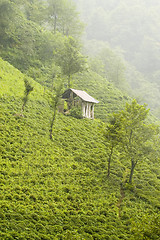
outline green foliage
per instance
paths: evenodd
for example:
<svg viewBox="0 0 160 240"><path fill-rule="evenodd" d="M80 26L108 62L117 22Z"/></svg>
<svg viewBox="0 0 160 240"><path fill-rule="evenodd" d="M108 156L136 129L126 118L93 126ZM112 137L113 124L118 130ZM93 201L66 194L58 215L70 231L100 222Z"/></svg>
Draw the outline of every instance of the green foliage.
<svg viewBox="0 0 160 240"><path fill-rule="evenodd" d="M46 2L47 4L46 13L46 20L50 25L51 29L53 30L54 34L58 31L67 36L80 36L83 30L83 25L79 20L79 15L76 9L76 6L74 2L69 0L58 0L60 1L54 0L47 0Z"/></svg>
<svg viewBox="0 0 160 240"><path fill-rule="evenodd" d="M110 153L108 159L108 171L107 175L109 178L110 174L110 166L112 159L113 154L116 148L122 140L122 128L121 123L118 118L117 120L116 114L113 114L112 118L109 123L108 123L104 132L104 135L107 141L107 146L110 150Z"/></svg>
<svg viewBox="0 0 160 240"><path fill-rule="evenodd" d="M33 91L34 88L30 85L29 81L25 78L24 81L25 85L25 89L24 93L23 102L22 111L24 111L24 107L26 106L28 99L29 94Z"/></svg>
<svg viewBox="0 0 160 240"><path fill-rule="evenodd" d="M61 72L60 66L64 70L60 63L57 67L56 64L57 61L53 53L59 51L63 50L67 43L67 38L71 43L71 36L74 43L72 47L78 52L74 54L74 61L72 61L72 66L68 73L72 74L80 70L80 66L83 61L83 57L80 52L78 46L77 41L73 39L73 36L80 36L82 27L78 14L75 9L75 5L71 0L57 1L39 1L35 0L31 1L23 1L15 0L17 1L2 0L0 4L1 19L0 24L0 43L1 57L9 62L28 76L32 77L37 81L46 86L52 88L54 77ZM57 30L52 34L52 25L50 20L53 20L53 14L56 18ZM54 13L52 7L57 9ZM79 63L78 69L74 70ZM49 10L50 14L47 14ZM64 61L67 61L66 57ZM62 52L58 54L61 55Z"/></svg>
<svg viewBox="0 0 160 240"><path fill-rule="evenodd" d="M104 144L104 138L103 133L104 123L99 120L77 119L70 117L66 117L58 112L54 123L53 142L49 139L50 121L53 115L53 111L51 107L48 91L44 92L44 88L30 78L29 81L34 88L25 109L25 117L21 118L17 113L21 110L21 102L24 92L24 75L7 63L0 59L0 86L0 149L1 153L0 158L0 167L1 171L0 178L1 185L0 200L0 238L5 239L78 239L136 239L137 235L136 224L144 213L152 223L151 227L155 236L158 238L158 222L152 221L159 210L160 190L159 192L160 184L159 157L154 156L151 161L147 158L143 165L139 164L135 170L134 181L134 189L131 191L125 189L125 196L121 197L120 186L123 177L125 178L128 173L127 159L120 160L120 153L118 149L113 160L110 177L108 180L107 175L107 160L109 155L109 151ZM144 233L144 229L139 227L138 232L140 236ZM115 90L110 86L111 92Z"/></svg>
<svg viewBox="0 0 160 240"><path fill-rule="evenodd" d="M70 111L69 115L78 119L82 119L82 111L81 107L74 107L70 109Z"/></svg>
<svg viewBox="0 0 160 240"><path fill-rule="evenodd" d="M52 91L59 81L56 77L56 75L62 74L66 77L65 84L69 87L74 85L74 88L85 90L101 102L96 107L95 116L106 121L106 114L121 109L129 98L124 94L117 90L102 77L98 75L102 70L96 68L97 60L93 65L92 61L92 71L87 67L86 58L82 55L79 40L73 38L76 34L76 29L78 29L75 18L79 21L76 12L74 3L71 1L24 1L15 0L17 1L2 0L7 4L4 13L5 28L2 20L0 24L2 28L1 40L2 40L0 47L2 57L14 66L38 82L45 86L44 93L48 88ZM59 16L56 20L57 28L56 32L55 34L50 22L51 20L54 26L54 16ZM70 27L65 25L64 29L65 33L62 30L64 21ZM69 28L69 34L72 35L67 37L67 28ZM56 15L53 8L55 8L59 15ZM98 59L99 66L101 66L101 60ZM68 22L64 19L68 17ZM13 39L10 41L10 35ZM69 19L73 17L72 21ZM47 15L49 10L50 14ZM95 73L96 70L98 74Z"/></svg>
<svg viewBox="0 0 160 240"><path fill-rule="evenodd" d="M8 0L2 0L0 3L0 47L13 46L11 45L16 44L17 40L15 36L15 31L14 24L10 19L16 18L16 16L17 12L13 3Z"/></svg>
<svg viewBox="0 0 160 240"><path fill-rule="evenodd" d="M142 240L146 239L147 240L151 239L154 240L158 240L160 235L160 215L156 214L151 218L148 214L142 216L141 217L140 215L138 220L135 224L135 222L132 223L132 231L134 235L134 239L137 240Z"/></svg>
<svg viewBox="0 0 160 240"><path fill-rule="evenodd" d="M97 66L94 70L104 76L104 72L109 80L116 84L118 88L123 89L131 96L136 99L140 104L147 103L156 116L160 119L160 108L159 104L160 100L160 88L159 73L160 60L159 49L160 45L158 40L160 36L159 30L160 26L160 20L159 16L160 4L159 0L149 1L142 0L140 1L132 1L132 4L127 0L107 0L109 1L102 0L98 1L94 0L93 1L87 0L75 0L80 11L86 23L85 51L89 56L93 56L99 59L98 55L101 51L101 55L105 61L97 71ZM121 53L120 56L116 53ZM92 67L94 66L92 62Z"/></svg>
<svg viewBox="0 0 160 240"><path fill-rule="evenodd" d="M62 70L63 75L67 76L68 80L68 88L72 87L71 86L71 79L72 75L78 72L83 72L81 71L85 70L85 64L86 64L84 56L80 53L80 48L78 45L77 41L71 37L67 38L66 38L64 42L64 47L61 49L57 49L59 50L54 53L55 55L55 60L58 66L60 66Z"/></svg>
<svg viewBox="0 0 160 240"><path fill-rule="evenodd" d="M117 87L120 89L123 89L125 84L125 66L123 62L121 57L108 47L107 47L103 49L102 49L98 56L97 57L103 62L104 66L105 77Z"/></svg>
<svg viewBox="0 0 160 240"><path fill-rule="evenodd" d="M110 134L110 132L109 131L109 135L111 139L111 143L113 143L113 140L118 139L120 144L122 144L123 149L125 153L126 157L130 162L131 163L130 170L129 182L131 185L132 181L133 173L136 166L139 161L141 161L145 160L146 156L148 155L149 151L152 151L151 142L153 140L154 136L159 134L158 125L150 125L145 123L149 111L150 110L146 109L146 105L141 105L137 104L136 100L133 100L131 104L126 103L126 107L124 111L123 110L118 113L119 114L114 115L115 120L114 122L114 127ZM118 129L117 128L117 126L119 131L114 131ZM118 123L118 125L116 124L115 123Z"/></svg>
<svg viewBox="0 0 160 240"><path fill-rule="evenodd" d="M55 95L53 95L55 96L51 95L52 102L51 100L51 105L53 109L53 114L50 126L50 138L52 141L53 137L52 139L53 126L56 119L57 111L59 109L57 109L60 102L61 94L62 96L63 83L61 79L60 78L59 76L59 83L57 87L55 87L54 92L55 90Z"/></svg>
<svg viewBox="0 0 160 240"><path fill-rule="evenodd" d="M97 74L93 71L89 70L91 71L85 71L81 73L76 74L73 78L74 86L74 88L78 89L82 89L99 101L99 103L95 105L95 117L100 119L106 122L108 120L108 116L110 113L117 112L123 109L126 103L130 101L130 97L128 95L117 89L110 83L104 78Z"/></svg>

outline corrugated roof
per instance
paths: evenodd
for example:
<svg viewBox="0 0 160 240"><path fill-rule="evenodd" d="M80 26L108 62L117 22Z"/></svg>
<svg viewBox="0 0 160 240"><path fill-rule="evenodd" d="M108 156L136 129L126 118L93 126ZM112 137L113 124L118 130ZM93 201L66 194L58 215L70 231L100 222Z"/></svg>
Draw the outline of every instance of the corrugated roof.
<svg viewBox="0 0 160 240"><path fill-rule="evenodd" d="M70 89L72 91L84 101L89 102L95 103L99 103L99 101L95 99L88 94L84 91L80 90Z"/></svg>

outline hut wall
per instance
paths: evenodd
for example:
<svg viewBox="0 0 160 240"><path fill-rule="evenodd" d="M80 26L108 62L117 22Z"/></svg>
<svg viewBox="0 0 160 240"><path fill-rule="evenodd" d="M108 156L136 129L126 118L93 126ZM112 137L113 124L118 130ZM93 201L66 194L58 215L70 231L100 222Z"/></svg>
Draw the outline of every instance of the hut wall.
<svg viewBox="0 0 160 240"><path fill-rule="evenodd" d="M94 119L94 104L92 103L86 102L82 102L82 116L85 118L89 118Z"/></svg>

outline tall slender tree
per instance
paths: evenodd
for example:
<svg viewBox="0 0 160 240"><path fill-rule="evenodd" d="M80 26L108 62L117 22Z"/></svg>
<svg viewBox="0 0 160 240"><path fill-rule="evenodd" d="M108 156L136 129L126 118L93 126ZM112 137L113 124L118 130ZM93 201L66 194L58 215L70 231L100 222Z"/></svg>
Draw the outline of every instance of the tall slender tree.
<svg viewBox="0 0 160 240"><path fill-rule="evenodd" d="M80 53L80 47L76 40L74 38L70 37L66 37L63 48L57 51L56 50L54 54L55 56L55 60L58 66L59 64L60 68L61 66L62 74L67 77L68 81L68 88L72 87L71 86L71 79L72 75L76 73L81 72L86 69L86 60L84 56Z"/></svg>
<svg viewBox="0 0 160 240"><path fill-rule="evenodd" d="M118 145L119 147L119 143L121 140L121 132L122 130L121 125L121 121L116 117L116 113L115 115L114 113L111 119L107 125L105 130L104 135L106 139L109 144L107 147L109 149L108 164L107 177L111 176L110 175L111 163L114 152L117 147Z"/></svg>
<svg viewBox="0 0 160 240"><path fill-rule="evenodd" d="M24 111L24 109L28 101L29 94L34 90L32 89L34 89L26 78L24 79L25 87L23 101L23 103L21 111Z"/></svg>
<svg viewBox="0 0 160 240"><path fill-rule="evenodd" d="M51 118L50 127L50 131L49 129L50 134L50 136L49 134L51 140L53 140L53 128L55 120L56 120L57 110L60 100L61 94L62 96L63 83L60 77L58 77L59 79L58 83L56 87L54 87L54 93L55 94L51 95L51 104L53 111L52 120Z"/></svg>

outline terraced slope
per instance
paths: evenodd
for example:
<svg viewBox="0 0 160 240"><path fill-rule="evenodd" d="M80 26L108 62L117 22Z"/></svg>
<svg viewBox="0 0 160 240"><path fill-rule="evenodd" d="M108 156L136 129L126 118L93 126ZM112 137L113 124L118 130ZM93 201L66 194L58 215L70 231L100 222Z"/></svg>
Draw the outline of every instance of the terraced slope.
<svg viewBox="0 0 160 240"><path fill-rule="evenodd" d="M30 79L31 84L34 86L34 90L31 94L22 117L20 115L24 90L24 75L7 63L0 60L0 150L0 188L0 238L5 240L12 239L24 240L29 239L43 240L78 239L107 239L111 240L124 239L139 239L135 237L143 237L143 232L147 229L152 234L154 229L150 223L148 228L147 216L151 223L153 218L157 215L160 207L160 173L158 160L152 158L152 162L148 160L136 170L134 180L135 187L130 189L120 190L120 184L126 177L128 170L127 162L120 157L120 153L116 152L112 163L111 172L111 177L107 180L107 160L108 154L107 143L103 138L102 129L104 124L100 120L76 119L58 114L54 127L54 137L52 142L49 138L49 129L52 112L47 96L42 86ZM143 230L140 228L138 223L144 221ZM156 231L155 236L157 237L159 233Z"/></svg>

